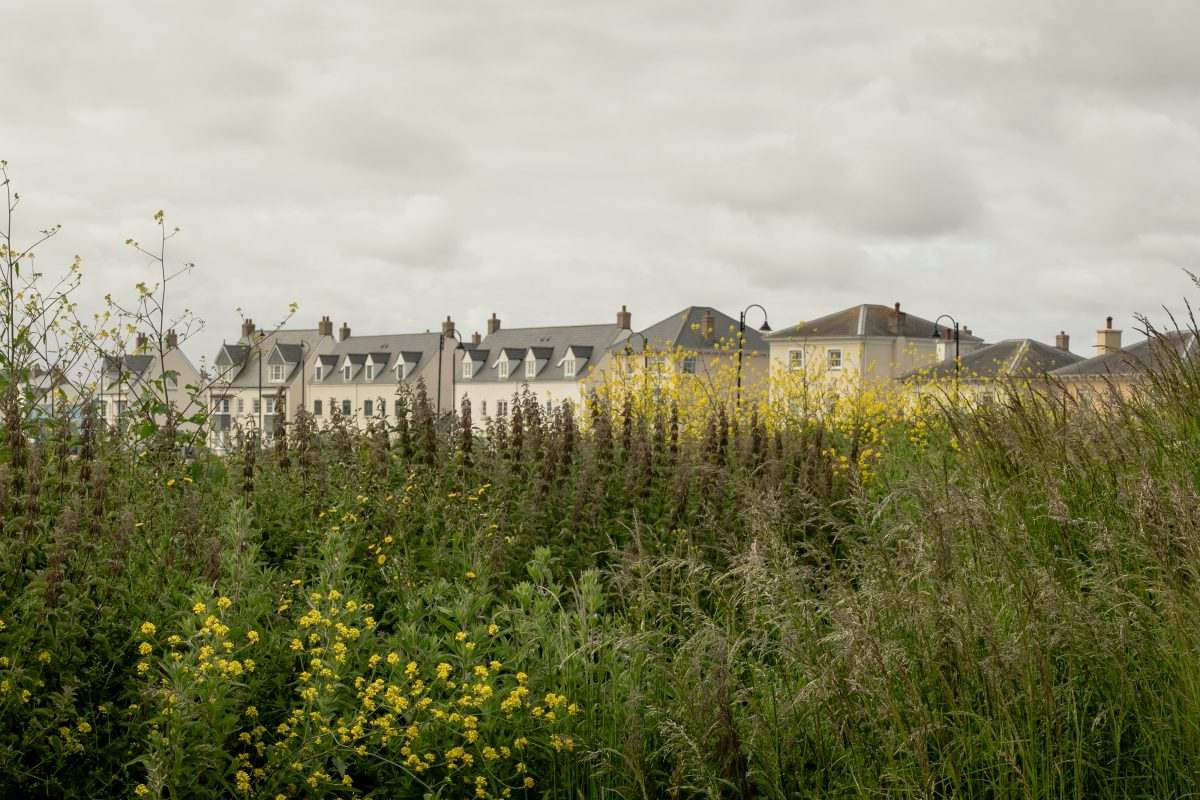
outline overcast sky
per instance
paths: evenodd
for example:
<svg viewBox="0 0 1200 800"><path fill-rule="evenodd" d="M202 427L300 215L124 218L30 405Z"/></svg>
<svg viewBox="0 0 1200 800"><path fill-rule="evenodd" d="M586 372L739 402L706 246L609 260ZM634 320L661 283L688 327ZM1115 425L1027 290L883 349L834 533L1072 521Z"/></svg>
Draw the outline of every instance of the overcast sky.
<svg viewBox="0 0 1200 800"><path fill-rule="evenodd" d="M1026 336L1050 342L1065 327L1076 352L1088 352L1107 314L1130 335L1137 310L1159 316L1198 294L1183 270L1200 270L1200 3L1190 0L820 0L532 0L171 2L6 0L0 4L0 65L5 109L0 152L21 195L17 243L56 222L65 228L39 259L48 273L82 255L88 303L107 292L132 298L134 283L153 276L124 240L153 238L155 209L183 229L167 258L198 267L174 286L171 304L203 316L207 327L186 349L195 362L238 334L238 307L261 325L279 320L292 300L301 308L292 324L310 328L325 314L359 334L424 331L450 314L467 335L495 311L507 327L610 321L628 303L637 329L692 305L712 305L732 315L753 302L765 306L776 329L862 302L893 304L926 318L948 312L988 340Z"/></svg>

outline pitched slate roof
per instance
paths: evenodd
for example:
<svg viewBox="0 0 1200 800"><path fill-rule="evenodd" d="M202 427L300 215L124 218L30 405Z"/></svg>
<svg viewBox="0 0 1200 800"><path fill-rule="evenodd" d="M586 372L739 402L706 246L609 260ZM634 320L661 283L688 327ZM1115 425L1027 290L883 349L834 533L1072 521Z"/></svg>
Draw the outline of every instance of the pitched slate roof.
<svg viewBox="0 0 1200 800"><path fill-rule="evenodd" d="M1009 339L981 347L959 357L959 373L962 380L994 379L1002 377L1030 377L1045 376L1056 369L1084 360L1081 356L1032 339ZM933 365L913 370L899 377L901 381L911 379L919 381L952 378L956 372L953 357Z"/></svg>
<svg viewBox="0 0 1200 800"><path fill-rule="evenodd" d="M932 338L935 326L933 322L922 317L902 311L903 326L896 326L896 308L872 304L861 304L809 321L804 321L765 335L767 340L783 340L812 337L827 338L905 337L916 338ZM960 341L982 342L981 338L960 331ZM944 336L946 326L939 325L935 327L940 336Z"/></svg>
<svg viewBox="0 0 1200 800"><path fill-rule="evenodd" d="M1155 337L1066 366L1055 371L1055 376L1069 379L1076 378L1093 378L1111 375L1130 376L1146 373L1149 368L1169 365L1174 358L1200 358L1200 344L1195 331L1185 330L1168 332Z"/></svg>
<svg viewBox="0 0 1200 800"><path fill-rule="evenodd" d="M415 381L417 372L430 362L436 360L440 337L438 333L418 333L369 336L353 336L336 344L327 362L323 357L322 364L335 367L346 361L358 367L364 366L369 356L376 368L372 379L368 382L365 370L355 369L349 382L344 380L339 370L331 369L315 384L325 386L352 384L383 385L394 385L397 379L393 371L402 358L407 365L405 382ZM450 350L458 344L453 338L446 338L445 347Z"/></svg>
<svg viewBox="0 0 1200 800"><path fill-rule="evenodd" d="M312 354L322 337L317 329L287 329L263 334L261 339L257 338L261 331L248 338L244 337L236 343L223 345L215 362L219 365L232 364L240 366L225 385L231 388L247 388L256 387L271 388L280 385L273 382L268 385L266 365L276 346L294 348L297 356L294 368L285 376L284 383L290 382L298 369L299 354L302 343L304 354ZM259 358L263 359L262 375L259 374Z"/></svg>
<svg viewBox="0 0 1200 800"><path fill-rule="evenodd" d="M527 381L522 368L511 369L507 378L501 380L496 363L500 356L492 358L488 355L504 353L515 359L522 359L530 348L535 348L535 354L546 353L547 363L533 380L540 381L554 380L577 381L587 378L588 368L598 365L596 359L589 357L587 363L578 363L583 354L583 348L593 348L593 352L605 352L627 331L614 323L607 324L503 329L490 334L483 340L481 348L466 348L473 361L478 362L482 353L484 361L471 378L462 378L460 367L456 380L459 386L475 383L498 382L518 385ZM577 371L574 376L566 377L562 361L568 348L574 348L577 358ZM461 355L456 358L456 366L463 359Z"/></svg>
<svg viewBox="0 0 1200 800"><path fill-rule="evenodd" d="M643 349L641 338L645 338L645 345L651 348L664 348L698 352L712 351L722 340L732 342L737 338L739 320L714 308L705 306L690 306L681 311L632 335L630 344L632 351L640 353ZM743 353L766 353L768 348L764 341L764 335L748 323L744 333ZM703 321L706 310L713 314L713 334L711 339L704 338ZM623 349L626 342L622 341L616 349Z"/></svg>

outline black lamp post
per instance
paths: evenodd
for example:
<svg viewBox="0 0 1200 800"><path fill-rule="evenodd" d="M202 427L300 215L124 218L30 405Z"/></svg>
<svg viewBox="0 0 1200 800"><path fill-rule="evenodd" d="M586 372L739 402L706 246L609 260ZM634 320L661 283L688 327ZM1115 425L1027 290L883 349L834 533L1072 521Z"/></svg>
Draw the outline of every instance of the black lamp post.
<svg viewBox="0 0 1200 800"><path fill-rule="evenodd" d="M959 324L954 318L947 314L941 314L934 322L932 337L942 341L943 335L938 329L938 324L943 318L947 319L952 323L953 339L955 347L954 356L955 392L955 401L957 402L960 386L960 368L959 353L960 331Z"/></svg>
<svg viewBox="0 0 1200 800"><path fill-rule="evenodd" d="M736 380L736 400L735 411L741 407L741 395L744 340L744 334L746 327L746 317L748 312L756 307L764 314L764 322L758 330L764 333L772 332L768 322L766 309L758 304L750 304L740 314L739 323Z"/></svg>
<svg viewBox="0 0 1200 800"><path fill-rule="evenodd" d="M444 341L449 336L456 340L456 345L453 351L456 351L464 345L461 336L456 329L450 329L450 332L443 330L439 337L438 374L438 399L437 403L439 416L442 412L442 384ZM451 373L452 404L453 402L453 393L455 382L454 370L452 368Z"/></svg>

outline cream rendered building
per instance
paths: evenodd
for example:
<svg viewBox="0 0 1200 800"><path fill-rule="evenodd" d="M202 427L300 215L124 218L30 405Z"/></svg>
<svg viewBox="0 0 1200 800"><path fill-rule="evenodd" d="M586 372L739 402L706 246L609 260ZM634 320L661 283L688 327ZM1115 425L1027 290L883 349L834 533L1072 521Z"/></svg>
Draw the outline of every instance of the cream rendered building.
<svg viewBox="0 0 1200 800"><path fill-rule="evenodd" d="M151 343L143 333L136 336L134 352L118 355L107 355L102 359L100 375L92 395L98 414L111 428L122 428L137 420L139 404L144 397L169 403L176 412L188 417L202 410L204 401L195 396L201 381L200 373L178 346L178 335L171 329L163 337L161 343ZM156 421L162 422L162 414L155 414Z"/></svg>

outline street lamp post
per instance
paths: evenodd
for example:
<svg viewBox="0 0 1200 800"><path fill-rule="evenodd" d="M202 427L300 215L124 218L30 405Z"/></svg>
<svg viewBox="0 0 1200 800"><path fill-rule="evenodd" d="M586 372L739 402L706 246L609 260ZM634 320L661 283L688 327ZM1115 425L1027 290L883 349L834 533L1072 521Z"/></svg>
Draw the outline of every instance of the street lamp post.
<svg viewBox="0 0 1200 800"><path fill-rule="evenodd" d="M941 340L943 337L938 328L938 323L944 318L949 320L952 324L954 347L955 345L954 358L955 390L955 402L957 402L960 388L960 369L959 352L960 332L959 323L951 316L947 314L941 314L934 322L932 337Z"/></svg>
<svg viewBox="0 0 1200 800"><path fill-rule="evenodd" d="M758 304L750 304L740 314L739 322L736 379L736 394L735 413L741 407L744 334L746 327L746 318L749 311L756 307L764 314L764 322L758 330L766 334L772 330L769 325L765 308Z"/></svg>
<svg viewBox="0 0 1200 800"><path fill-rule="evenodd" d="M448 335L457 341L454 350L455 352L464 345L461 336L456 329L450 329L448 333L445 329L439 336L438 367L438 398L437 403L439 416L442 412L442 383L444 342ZM452 368L451 373L451 386L452 394L451 401L453 404L453 395L455 380L454 370Z"/></svg>

